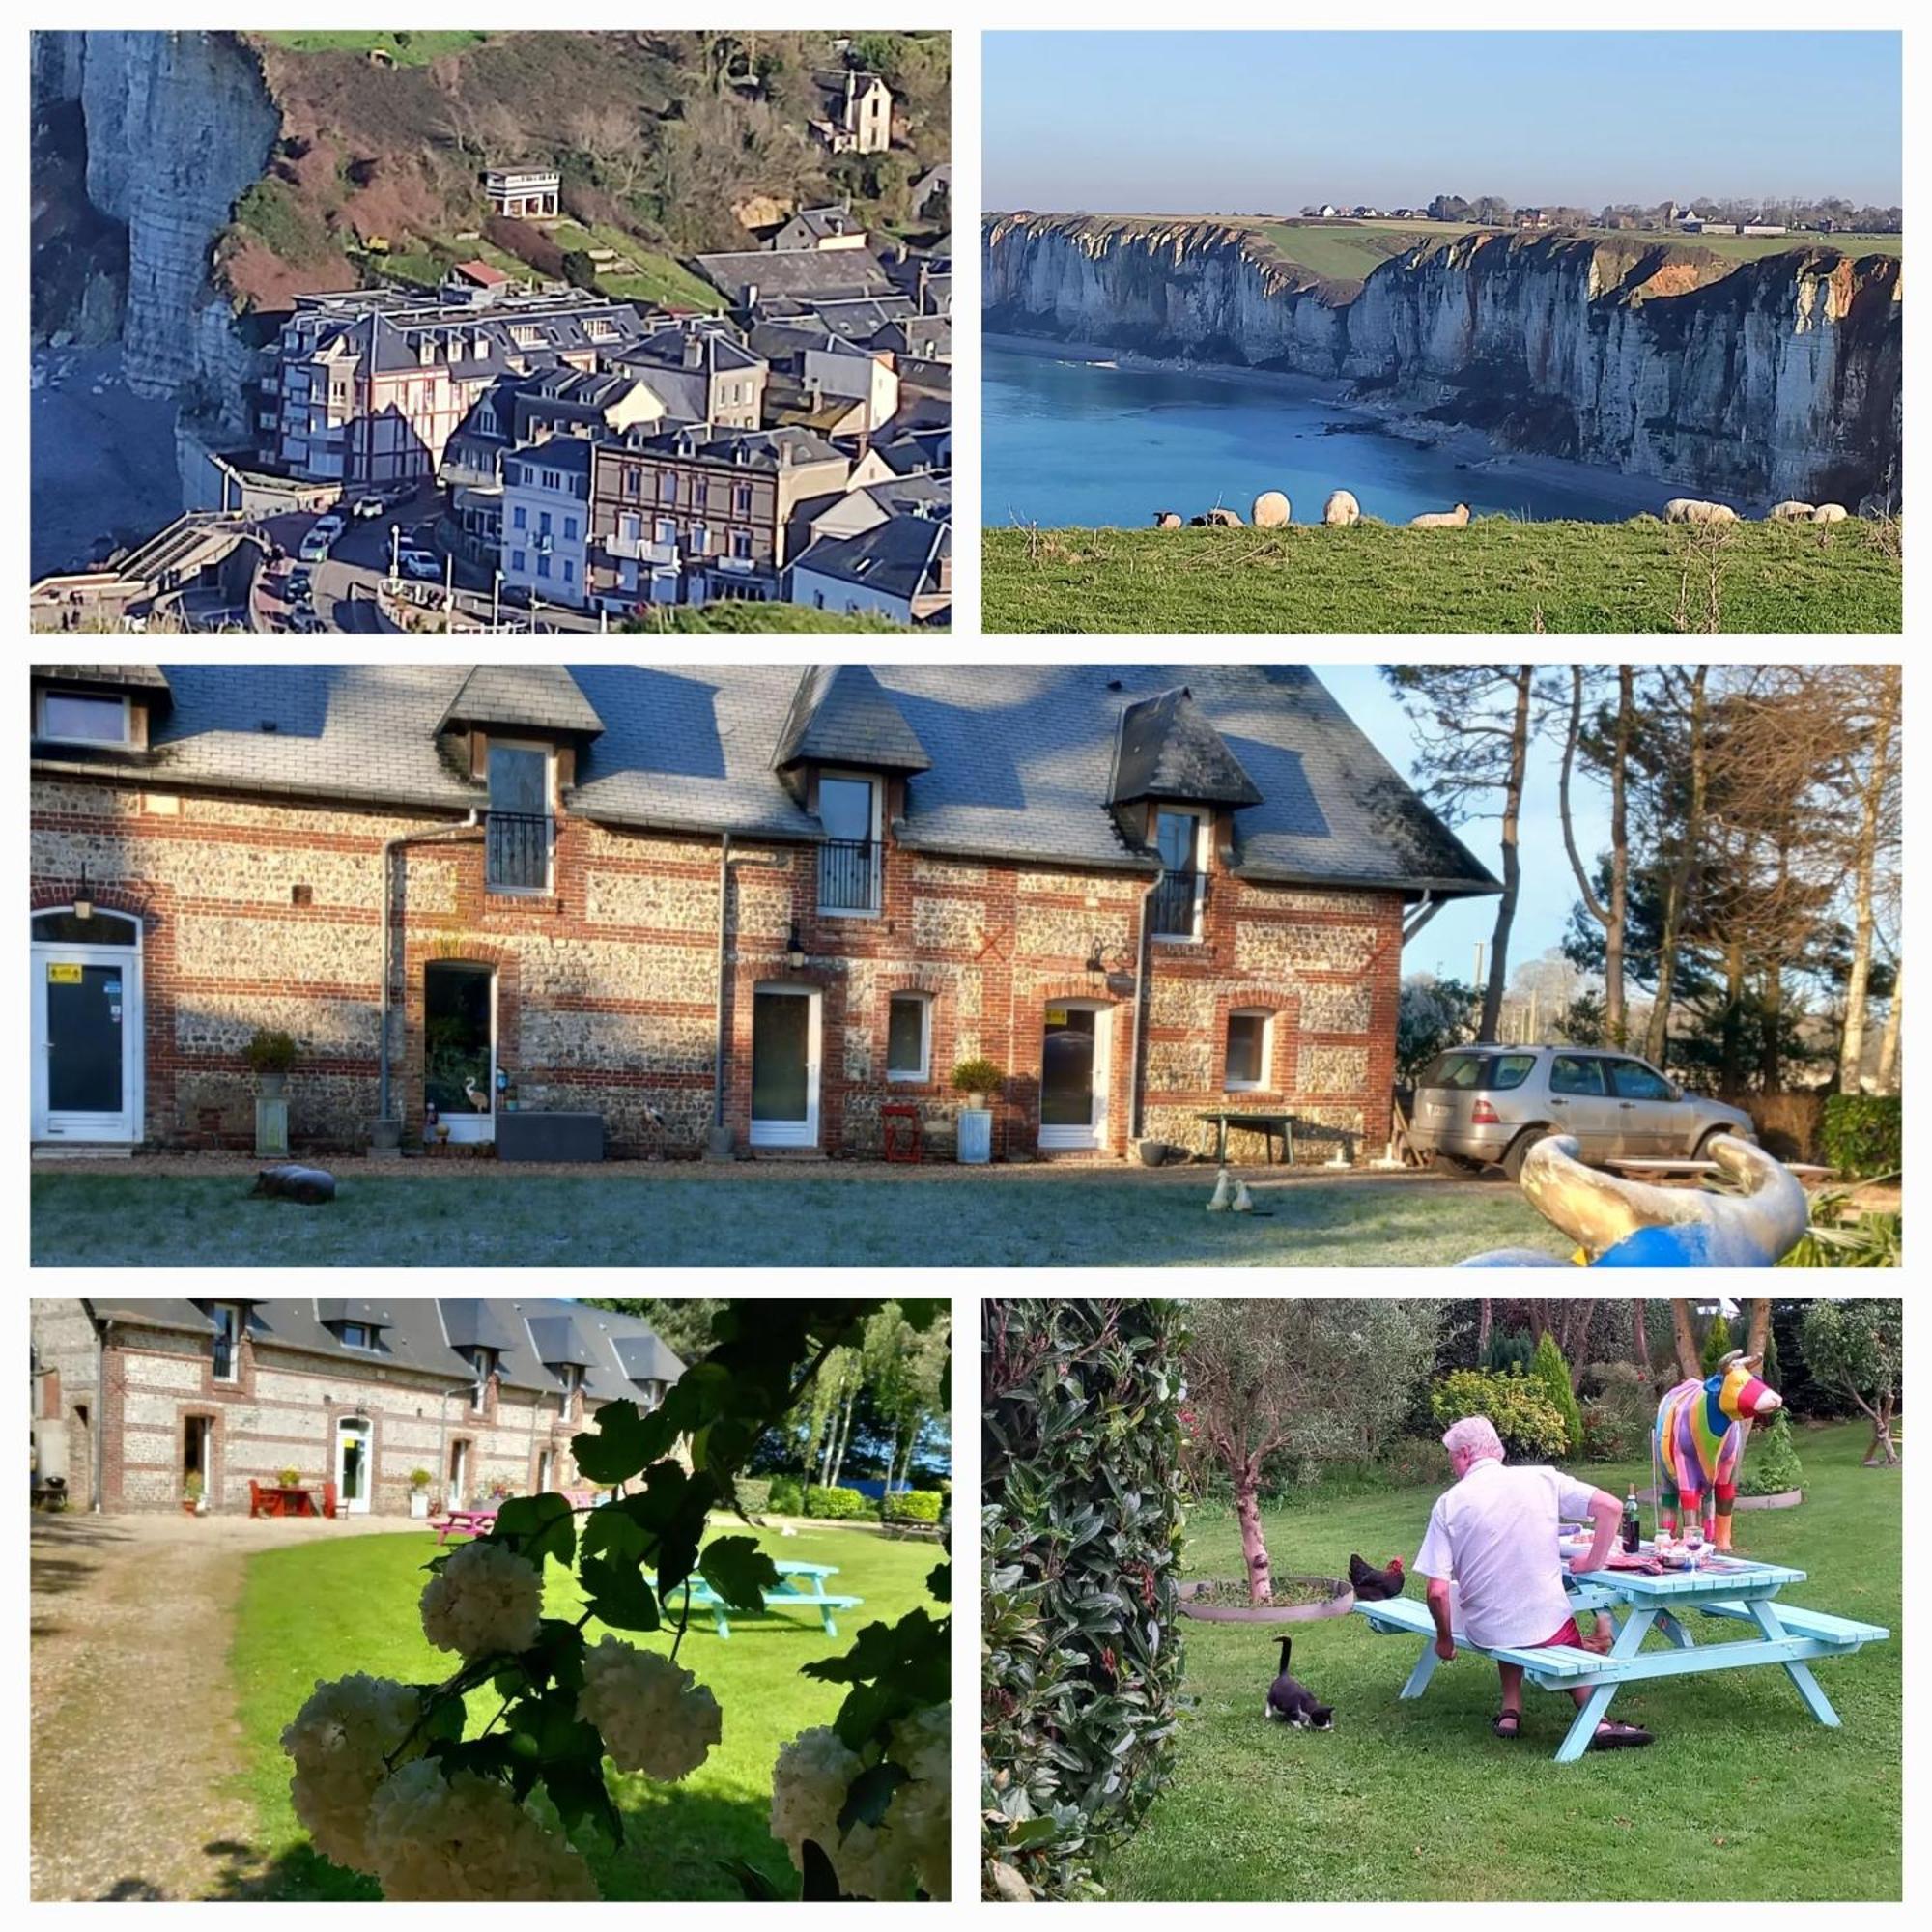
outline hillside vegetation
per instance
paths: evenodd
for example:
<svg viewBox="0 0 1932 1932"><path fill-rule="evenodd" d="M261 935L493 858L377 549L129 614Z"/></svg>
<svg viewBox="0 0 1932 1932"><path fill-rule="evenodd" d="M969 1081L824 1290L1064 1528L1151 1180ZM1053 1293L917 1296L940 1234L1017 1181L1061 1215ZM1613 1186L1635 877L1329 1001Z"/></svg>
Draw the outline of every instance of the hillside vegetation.
<svg viewBox="0 0 1932 1932"><path fill-rule="evenodd" d="M846 46L826 33L568 32L381 34L344 31L245 34L284 127L265 177L242 196L216 248L217 273L241 308L284 308L297 292L393 281L433 286L450 263L478 256L516 275L564 279L564 256L590 246L612 249L618 262L598 265L595 283L611 294L690 307L716 306L720 298L682 265L695 254L758 246L759 233L798 206L846 198L873 229L911 235L910 184L950 152L950 59L944 34L860 34ZM833 157L808 131L819 105L810 75L852 64L882 72L895 92L900 145L885 156ZM494 220L480 188L483 169L505 163L552 164L562 176L565 236L529 223Z"/></svg>
<svg viewBox="0 0 1932 1932"><path fill-rule="evenodd" d="M986 631L1017 633L1892 633L1902 626L1902 543L1899 524L1855 522L1832 527L1747 522L1708 533L1641 517L1623 524L1480 519L1463 529L1420 530L1367 523L1353 527L988 530L983 548L983 615Z"/></svg>

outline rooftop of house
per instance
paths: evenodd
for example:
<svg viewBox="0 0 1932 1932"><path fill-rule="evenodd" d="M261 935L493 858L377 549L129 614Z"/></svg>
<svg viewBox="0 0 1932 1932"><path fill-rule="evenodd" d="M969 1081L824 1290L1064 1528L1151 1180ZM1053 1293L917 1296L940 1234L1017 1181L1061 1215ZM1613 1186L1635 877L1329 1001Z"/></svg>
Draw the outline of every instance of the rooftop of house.
<svg viewBox="0 0 1932 1932"><path fill-rule="evenodd" d="M440 337L458 350L458 363L480 364L506 357L540 358L571 354L614 356L644 332L645 323L634 304L572 291L567 295L531 294L513 287L494 292L477 289L474 301L450 300L394 290L297 298L297 310L282 331L281 352L285 357L338 356L369 369L397 370L421 366L417 348L423 337Z"/></svg>
<svg viewBox="0 0 1932 1932"><path fill-rule="evenodd" d="M734 468L774 471L850 459L825 437L804 428L737 429L709 423L693 423L665 430L655 425L639 425L623 433L611 445L622 450L658 457L701 461Z"/></svg>
<svg viewBox="0 0 1932 1932"><path fill-rule="evenodd" d="M1127 844L1112 810L1122 724L1129 707L1182 687L1262 797L1234 812L1234 865L1259 880L1455 895L1497 890L1487 871L1378 753L1306 667L1276 664L1223 666L945 664L874 665L873 676L931 762L909 781L901 842L939 853L1147 871L1153 857ZM147 789L171 786L458 814L486 803L487 793L447 752L453 709L538 710L584 739L567 810L613 826L811 842L824 835L773 768L802 680L796 668L746 665L544 667L532 688L469 687L478 668L443 665L199 665L166 667L175 705L146 753L120 748L76 758L58 746L35 746L38 773L121 775ZM494 722L536 731L540 722L507 715ZM563 679L583 700L577 713Z"/></svg>
<svg viewBox="0 0 1932 1932"><path fill-rule="evenodd" d="M870 248L736 251L695 257L696 271L725 294L731 302L742 308L774 297L861 297L892 294L893 284L884 265Z"/></svg>
<svg viewBox="0 0 1932 1932"><path fill-rule="evenodd" d="M558 1393L566 1384L558 1370L568 1365L582 1369L582 1387L592 1400L636 1400L649 1382L668 1386L681 1378L684 1364L639 1318L558 1298L439 1299L403 1296L366 1300L245 1300L248 1333L257 1348L280 1348L349 1363L412 1370L443 1378L455 1388L474 1379L473 1366L457 1350L479 1346L498 1351L497 1369L503 1385L542 1393ZM213 1337L212 1309L228 1297L179 1300L142 1296L95 1298L84 1303L97 1325L111 1323L116 1331L145 1328ZM346 1321L376 1330L374 1350L344 1344L337 1329Z"/></svg>
<svg viewBox="0 0 1932 1932"><path fill-rule="evenodd" d="M695 325L658 326L650 328L640 339L625 348L615 359L625 366L675 370L698 368L709 374L753 370L763 366L763 357L754 352L729 324L708 320Z"/></svg>
<svg viewBox="0 0 1932 1932"><path fill-rule="evenodd" d="M822 536L797 562L796 568L865 588L882 596L908 601L941 593L941 563L950 557L951 520L914 513L894 515L852 537Z"/></svg>
<svg viewBox="0 0 1932 1932"><path fill-rule="evenodd" d="M522 445L503 456L503 476L506 487L528 486L537 482L543 472L548 471L569 478L585 478L585 489L572 492L580 497L585 496L594 462L594 440L589 436L563 434Z"/></svg>

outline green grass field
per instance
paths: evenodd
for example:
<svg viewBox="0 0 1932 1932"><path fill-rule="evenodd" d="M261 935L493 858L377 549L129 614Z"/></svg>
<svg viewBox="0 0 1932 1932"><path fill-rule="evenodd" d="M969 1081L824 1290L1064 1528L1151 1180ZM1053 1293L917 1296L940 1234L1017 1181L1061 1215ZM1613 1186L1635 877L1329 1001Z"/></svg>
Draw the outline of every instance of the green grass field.
<svg viewBox="0 0 1932 1932"><path fill-rule="evenodd" d="M350 1161L338 1170L339 1199L323 1209L248 1199L248 1179L56 1173L33 1177L33 1261L40 1265L895 1265L916 1260L924 1265L1441 1265L1500 1246L1536 1246L1560 1261L1573 1247L1503 1183L1418 1179L1271 1181L1250 1174L1261 1211L1255 1217L1206 1214L1212 1171L1144 1184L1135 1172L890 1180L845 1165L781 1172L746 1170L703 1180L646 1167L581 1177L513 1175L492 1165L425 1179L372 1173Z"/></svg>
<svg viewBox="0 0 1932 1932"><path fill-rule="evenodd" d="M1643 518L1621 524L1481 519L1461 530L1429 531L1375 525L1336 529L994 529L983 537L983 617L989 633L1590 632L1897 632L1902 625L1902 564L1897 526L1851 523L1832 528L1755 523L1734 525L1714 557L1689 528ZM1718 623L1709 624L1715 569Z"/></svg>
<svg viewBox="0 0 1932 1932"><path fill-rule="evenodd" d="M1097 1875L1116 1898L1170 1900L1548 1899L1899 1899L1902 1881L1901 1475L1859 1466L1868 1431L1845 1426L1799 1434L1806 1502L1794 1511L1739 1514L1738 1548L1809 1573L1792 1602L1889 1628L1892 1639L1815 1668L1844 1728L1816 1725L1780 1669L1662 1680L1617 1697L1610 1714L1654 1729L1656 1746L1555 1766L1551 1756L1573 1711L1569 1699L1526 1689L1522 1737L1507 1744L1489 1731L1498 1695L1494 1667L1469 1656L1442 1667L1421 1700L1398 1700L1419 1642L1373 1634L1359 1616L1294 1627L1294 1673L1337 1711L1333 1732L1294 1731L1263 1719L1263 1697L1277 1664L1274 1639L1253 1627L1185 1623L1187 1696L1177 1776L1133 1840L1100 1861ZM1433 1487L1304 1504L1269 1513L1266 1538L1276 1571L1345 1575L1349 1554L1413 1561L1435 1491ZM1231 1510L1204 1508L1188 1525L1187 1575L1223 1578L1242 1574ZM1578 1472L1617 1493L1649 1470L1587 1466ZM1738 1639L1744 1627L1696 1619L1699 1644Z"/></svg>
<svg viewBox="0 0 1932 1932"><path fill-rule="evenodd" d="M791 1879L786 1856L767 1832L772 1767L781 1747L803 1728L831 1721L843 1689L799 1676L803 1664L842 1652L865 1623L894 1620L930 1600L923 1583L942 1555L938 1546L826 1526L759 1538L777 1558L838 1566L830 1591L866 1599L831 1639L815 1620L797 1612L732 1618L730 1639L720 1640L708 1620L693 1620L679 1661L713 1690L724 1712L723 1741L697 1774L672 1787L606 1770L626 1819L627 1845L591 1861L607 1899L739 1899L730 1866L748 1859L783 1885ZM249 1895L281 1900L376 1899L373 1882L333 1865L311 1849L288 1801L290 1767L277 1739L317 1682L359 1670L418 1683L444 1679L457 1662L423 1639L416 1605L436 1542L429 1531L304 1544L252 1557L227 1668L247 1751L246 1794L257 1807L266 1871L250 1880ZM583 1605L574 1580L550 1565L547 1613L576 1619ZM486 1690L469 1699L472 1734L494 1715L497 1700ZM619 1633L633 1644L668 1650L669 1637ZM607 1632L593 1620L585 1634L593 1643Z"/></svg>
<svg viewBox="0 0 1932 1932"><path fill-rule="evenodd" d="M550 231L552 238L566 253L595 247L611 248L639 270L634 274L598 274L598 291L618 298L640 299L664 306L716 312L723 300L721 294L683 267L671 256L649 249L619 228L606 224L590 226L568 220L556 223Z"/></svg>
<svg viewBox="0 0 1932 1932"><path fill-rule="evenodd" d="M424 66L446 54L465 50L488 38L483 31L421 31L384 32L365 30L282 31L262 33L257 37L298 53L365 52L373 48L387 53L398 66Z"/></svg>

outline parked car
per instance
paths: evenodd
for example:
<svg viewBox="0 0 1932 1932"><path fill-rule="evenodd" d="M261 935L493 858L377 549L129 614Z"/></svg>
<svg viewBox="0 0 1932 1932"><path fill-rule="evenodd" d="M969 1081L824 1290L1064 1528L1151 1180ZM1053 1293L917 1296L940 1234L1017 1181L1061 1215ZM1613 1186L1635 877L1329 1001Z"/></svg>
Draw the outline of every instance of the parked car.
<svg viewBox="0 0 1932 1932"><path fill-rule="evenodd" d="M313 592L313 582L311 573L305 569L297 569L290 574L286 582L286 595L289 602L298 604L309 602Z"/></svg>
<svg viewBox="0 0 1932 1932"><path fill-rule="evenodd" d="M399 555L399 568L405 577L427 582L440 582L443 576L443 566L440 559L426 551L404 549Z"/></svg>
<svg viewBox="0 0 1932 1932"><path fill-rule="evenodd" d="M1416 1151L1434 1161L1478 1168L1494 1163L1514 1181L1534 1143L1551 1134L1568 1134L1577 1141L1581 1160L1594 1163L1629 1157L1707 1157L1710 1139L1720 1133L1754 1141L1757 1133L1748 1116L1737 1108L1689 1093L1645 1061L1629 1053L1571 1046L1476 1044L1439 1054L1417 1079L1409 1138Z"/></svg>
<svg viewBox="0 0 1932 1932"><path fill-rule="evenodd" d="M317 562L327 558L333 544L342 533L344 525L340 518L331 514L321 519L303 535L298 554L304 561Z"/></svg>

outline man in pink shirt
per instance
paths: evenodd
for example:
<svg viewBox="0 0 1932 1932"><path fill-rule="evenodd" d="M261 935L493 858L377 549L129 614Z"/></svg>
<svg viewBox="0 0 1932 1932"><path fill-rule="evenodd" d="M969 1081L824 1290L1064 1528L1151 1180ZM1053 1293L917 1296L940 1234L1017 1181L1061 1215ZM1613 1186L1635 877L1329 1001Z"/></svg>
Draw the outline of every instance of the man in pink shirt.
<svg viewBox="0 0 1932 1932"><path fill-rule="evenodd" d="M1590 1551L1579 1567L1588 1572L1607 1568L1622 1511L1616 1497L1547 1465L1505 1466L1502 1443L1490 1418L1471 1415L1456 1422L1441 1437L1457 1483L1435 1502L1414 1568L1428 1578L1427 1600L1436 1630L1435 1654L1446 1662L1456 1656L1453 1627L1459 1623L1467 1641L1482 1648L1601 1647L1581 1635L1569 1606L1557 1540L1562 1520L1586 1516L1594 1528ZM1502 1708L1492 1725L1499 1737L1514 1739L1520 1733L1523 1666L1498 1662ZM1598 1725L1591 1750L1649 1745L1653 1736L1640 1727L1605 1720ZM1580 1707L1590 1694L1580 1688L1570 1692Z"/></svg>

